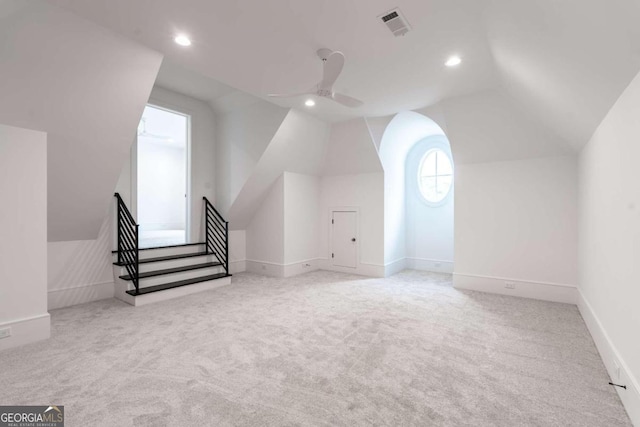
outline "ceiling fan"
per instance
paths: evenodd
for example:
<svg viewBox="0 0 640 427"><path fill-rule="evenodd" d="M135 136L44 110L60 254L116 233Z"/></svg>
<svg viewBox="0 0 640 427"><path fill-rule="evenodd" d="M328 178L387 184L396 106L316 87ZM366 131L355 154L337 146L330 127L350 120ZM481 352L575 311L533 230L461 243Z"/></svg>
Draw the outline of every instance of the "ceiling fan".
<svg viewBox="0 0 640 427"><path fill-rule="evenodd" d="M145 137L159 140L163 140L169 142L173 142L173 139L167 136L155 134L148 132L147 133L146 124L146 119L144 116L139 123L137 135L140 137Z"/></svg>
<svg viewBox="0 0 640 427"><path fill-rule="evenodd" d="M289 94L269 94L268 97L280 97L284 98L293 97L304 95L313 95L330 99L338 103L351 108L355 108L363 105L362 101L346 95L334 92L333 86L340 74L344 65L344 53L337 51L333 51L329 49L324 48L317 50L317 54L323 62L323 77L321 81L307 92L303 93Z"/></svg>

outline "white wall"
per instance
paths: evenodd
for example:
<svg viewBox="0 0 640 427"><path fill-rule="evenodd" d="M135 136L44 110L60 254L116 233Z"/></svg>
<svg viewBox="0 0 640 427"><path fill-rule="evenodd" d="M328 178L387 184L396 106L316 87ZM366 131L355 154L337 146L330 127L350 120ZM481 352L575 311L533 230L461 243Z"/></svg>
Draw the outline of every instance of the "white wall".
<svg viewBox="0 0 640 427"><path fill-rule="evenodd" d="M44 2L30 2L6 0L0 3L0 38L4 41L0 46L0 122L16 126L44 131L48 133L48 241L60 241L96 238L110 202L111 196L162 59L162 55L77 16Z"/></svg>
<svg viewBox="0 0 640 427"><path fill-rule="evenodd" d="M376 173L349 175L323 176L320 181L320 203L319 246L320 268L331 270L348 272L370 276L381 277L385 276L384 233L384 173ZM359 256L357 269L348 269L331 266L330 228L331 218L331 211L335 208L355 208L358 212L359 243L358 250Z"/></svg>
<svg viewBox="0 0 640 427"><path fill-rule="evenodd" d="M112 298L114 294L112 259L111 253L113 236L112 220L110 216L103 221L97 240L91 240L56 242L49 242L47 246L48 252L48 309L50 310L102 299Z"/></svg>
<svg viewBox="0 0 640 427"><path fill-rule="evenodd" d="M448 99L433 107L419 111L426 114L444 128L451 145L455 164L480 163L564 155L574 155L575 151L567 141L531 118L523 111L518 108L518 104L500 90L491 90L469 95Z"/></svg>
<svg viewBox="0 0 640 427"><path fill-rule="evenodd" d="M574 157L548 157L546 158L501 162L457 165L455 173L455 263L454 286L464 288L575 303L577 279L577 163ZM516 282L516 289L505 289L505 281Z"/></svg>
<svg viewBox="0 0 640 427"><path fill-rule="evenodd" d="M379 152L384 171L384 255L386 270L386 275L395 273L406 267L407 250L406 203L406 171L405 167L407 155L416 142L428 137L437 135L444 136L443 129L431 119L421 114L414 112L403 112L396 115L385 129L381 140Z"/></svg>
<svg viewBox="0 0 640 427"><path fill-rule="evenodd" d="M611 377L614 382L627 385L627 390L616 388L631 418L636 425L640 425L640 315L640 219L640 169L637 164L640 157L640 77L636 77L610 111L582 152L580 158L580 197L579 210L580 238L579 251L580 255L579 308L589 327ZM616 375L615 363L622 367L620 376Z"/></svg>
<svg viewBox="0 0 640 427"><path fill-rule="evenodd" d="M284 273L285 277L317 269L319 242L319 233L318 226L320 206L320 178L316 176L285 172L284 176L284 259L285 269Z"/></svg>
<svg viewBox="0 0 640 427"><path fill-rule="evenodd" d="M381 172L382 166L369 128L365 119L361 118L340 123L336 123L331 126L326 156L322 174L325 175L338 175Z"/></svg>
<svg viewBox="0 0 640 427"><path fill-rule="evenodd" d="M620 94L638 72L640 61L637 53L640 49L640 9L637 2L624 0L604 1L588 1L572 0L566 1L544 0L528 1L495 0L488 2L485 14L487 37L497 70L503 82L503 86L526 111L526 115L551 126L555 132L576 147L583 147Z"/></svg>
<svg viewBox="0 0 640 427"><path fill-rule="evenodd" d="M257 210L246 230L246 248L247 258L246 267L248 271L279 277L286 277L317 269L318 259L318 221L320 186L319 177L289 172L284 172L273 184Z"/></svg>
<svg viewBox="0 0 640 427"><path fill-rule="evenodd" d="M254 213L264 198L267 191L274 181L285 172L290 172L314 175L320 174L325 160L329 131L329 124L298 110L292 109L288 113L259 160L254 166L248 178L228 211L228 218L231 230L245 229L250 221Z"/></svg>
<svg viewBox="0 0 640 427"><path fill-rule="evenodd" d="M414 269L449 273L453 273L454 241L454 197L455 189L453 186L449 193L441 203L431 204L425 201L419 189L418 176L420 163L425 153L431 149L438 148L451 155L448 139L442 136L433 136L417 142L407 155L406 164L406 178L405 193L406 213L405 217L406 225L406 267Z"/></svg>
<svg viewBox="0 0 640 427"><path fill-rule="evenodd" d="M0 340L0 350L48 338L50 330L49 314L47 312L47 138L46 133L0 125L0 192L4 200L0 209L1 234L0 239L0 329L11 328L11 336Z"/></svg>
<svg viewBox="0 0 640 427"><path fill-rule="evenodd" d="M288 113L288 109L281 108L265 101L258 102L237 110L217 116L217 154L215 166L217 179L216 183L217 203L222 214L225 216L247 180Z"/></svg>
<svg viewBox="0 0 640 427"><path fill-rule="evenodd" d="M246 230L229 230L229 254L230 272L233 274L247 270L246 269L246 261L247 257L246 250Z"/></svg>
<svg viewBox="0 0 640 427"><path fill-rule="evenodd" d="M248 271L281 277L284 275L283 269L284 259L284 178L282 174L272 185L262 203L254 214L252 219L246 230L246 254L247 258L246 265Z"/></svg>

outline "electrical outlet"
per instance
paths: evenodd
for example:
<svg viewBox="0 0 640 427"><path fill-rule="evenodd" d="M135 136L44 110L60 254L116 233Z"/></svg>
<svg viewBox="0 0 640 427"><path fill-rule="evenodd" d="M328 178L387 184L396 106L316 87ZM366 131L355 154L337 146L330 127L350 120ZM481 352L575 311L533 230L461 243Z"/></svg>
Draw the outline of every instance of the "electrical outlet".
<svg viewBox="0 0 640 427"><path fill-rule="evenodd" d="M1 329L0 330L0 339L5 338L7 338L11 336L11 328L3 328Z"/></svg>
<svg viewBox="0 0 640 427"><path fill-rule="evenodd" d="M267 269L266 265L262 264L264 265L261 265L262 270L266 270Z"/></svg>
<svg viewBox="0 0 640 427"><path fill-rule="evenodd" d="M614 377L614 378L616 381L620 380L620 366L618 361L614 359L613 363L614 367L614 373L613 371Z"/></svg>
<svg viewBox="0 0 640 427"><path fill-rule="evenodd" d="M510 289L515 289L516 286L514 282L507 282L509 281L505 282L505 288Z"/></svg>

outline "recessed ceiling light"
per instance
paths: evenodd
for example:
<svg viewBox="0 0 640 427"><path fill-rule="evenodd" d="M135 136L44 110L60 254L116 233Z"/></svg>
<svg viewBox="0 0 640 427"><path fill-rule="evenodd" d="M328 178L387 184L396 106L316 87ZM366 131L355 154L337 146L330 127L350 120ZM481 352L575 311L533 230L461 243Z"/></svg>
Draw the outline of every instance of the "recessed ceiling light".
<svg viewBox="0 0 640 427"><path fill-rule="evenodd" d="M460 57L458 56L452 56L446 61L445 65L449 67L453 67L459 65L462 61Z"/></svg>
<svg viewBox="0 0 640 427"><path fill-rule="evenodd" d="M181 46L190 46L192 43L190 39L185 35L179 35L174 38L175 43L176 43Z"/></svg>
<svg viewBox="0 0 640 427"><path fill-rule="evenodd" d="M315 105L315 101L312 99L308 99L305 101L305 105L308 107L313 107Z"/></svg>

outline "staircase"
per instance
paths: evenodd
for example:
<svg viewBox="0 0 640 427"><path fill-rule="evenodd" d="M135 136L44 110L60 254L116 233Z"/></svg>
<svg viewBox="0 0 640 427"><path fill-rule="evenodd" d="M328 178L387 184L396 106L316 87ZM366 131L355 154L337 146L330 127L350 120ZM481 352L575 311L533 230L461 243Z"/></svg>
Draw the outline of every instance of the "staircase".
<svg viewBox="0 0 640 427"><path fill-rule="evenodd" d="M228 224L207 199L203 198L206 222L204 242L146 248L139 248L139 227L120 196L116 192L118 247L112 254L114 258L113 266L115 286L115 297L134 306L170 299L227 285L231 283L228 258Z"/></svg>

